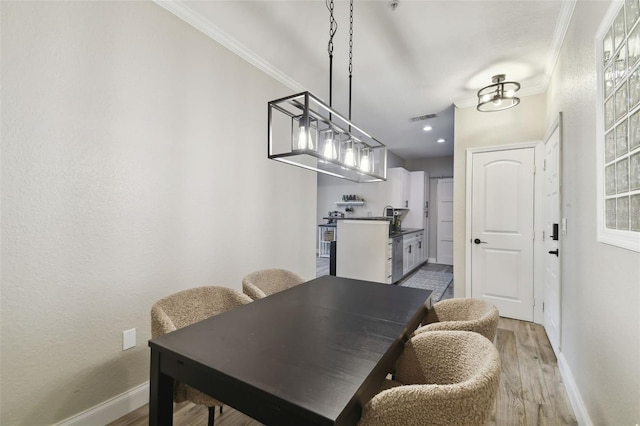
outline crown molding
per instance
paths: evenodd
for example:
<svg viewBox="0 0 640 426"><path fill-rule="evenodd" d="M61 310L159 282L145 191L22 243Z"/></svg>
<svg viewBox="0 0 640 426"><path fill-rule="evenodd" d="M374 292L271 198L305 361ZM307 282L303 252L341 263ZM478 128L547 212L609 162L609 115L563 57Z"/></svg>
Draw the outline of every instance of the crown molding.
<svg viewBox="0 0 640 426"><path fill-rule="evenodd" d="M228 34L207 20L198 13L194 11L182 0L152 0L158 5L176 16L226 48L293 91L298 92L306 91L307 89L261 57L253 51L240 43Z"/></svg>
<svg viewBox="0 0 640 426"><path fill-rule="evenodd" d="M549 56L545 65L545 70L542 83L546 90L550 82L551 77L555 69L567 31L571 22L574 10L578 0L570 0L568 1L563 1L553 37Z"/></svg>

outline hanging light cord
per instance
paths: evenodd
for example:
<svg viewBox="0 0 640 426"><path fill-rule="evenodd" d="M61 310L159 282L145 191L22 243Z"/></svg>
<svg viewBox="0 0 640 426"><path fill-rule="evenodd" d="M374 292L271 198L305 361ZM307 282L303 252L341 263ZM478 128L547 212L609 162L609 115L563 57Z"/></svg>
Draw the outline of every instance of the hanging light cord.
<svg viewBox="0 0 640 426"><path fill-rule="evenodd" d="M349 73L349 120L351 120L351 110L352 88L352 79L353 65L352 66L353 53L353 0L350 0L350 18L349 41L349 65L348 69Z"/></svg>
<svg viewBox="0 0 640 426"><path fill-rule="evenodd" d="M329 106L332 107L332 80L333 58L333 38L337 30L338 26L333 14L334 10L334 0L325 0L326 6L330 13L330 18L328 50L329 56Z"/></svg>

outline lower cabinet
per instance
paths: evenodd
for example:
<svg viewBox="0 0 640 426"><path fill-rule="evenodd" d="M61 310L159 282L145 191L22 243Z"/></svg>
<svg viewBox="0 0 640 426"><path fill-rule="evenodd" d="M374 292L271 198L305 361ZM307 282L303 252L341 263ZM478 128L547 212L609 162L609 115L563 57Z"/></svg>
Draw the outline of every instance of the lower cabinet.
<svg viewBox="0 0 640 426"><path fill-rule="evenodd" d="M415 232L404 236L403 241L403 276L410 272L426 260L426 252L423 241L424 232Z"/></svg>

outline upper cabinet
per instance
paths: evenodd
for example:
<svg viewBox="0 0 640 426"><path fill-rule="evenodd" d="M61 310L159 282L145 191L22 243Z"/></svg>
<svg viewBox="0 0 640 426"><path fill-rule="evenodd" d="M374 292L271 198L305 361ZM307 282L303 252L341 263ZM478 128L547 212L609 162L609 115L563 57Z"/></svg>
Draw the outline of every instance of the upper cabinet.
<svg viewBox="0 0 640 426"><path fill-rule="evenodd" d="M410 190L411 175L409 171L400 167L390 168L387 171L387 184L388 188L387 195L387 203L395 208L409 208Z"/></svg>

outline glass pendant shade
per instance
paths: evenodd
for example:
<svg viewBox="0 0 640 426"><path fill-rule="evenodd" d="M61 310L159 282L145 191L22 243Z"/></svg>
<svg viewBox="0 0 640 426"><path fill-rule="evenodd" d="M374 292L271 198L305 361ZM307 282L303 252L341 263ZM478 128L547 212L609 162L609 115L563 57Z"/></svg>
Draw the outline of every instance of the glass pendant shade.
<svg viewBox="0 0 640 426"><path fill-rule="evenodd" d="M343 164L349 167L353 167L353 168L357 167L358 163L359 151L357 145L353 139L348 139L342 143L341 153L344 153L341 159Z"/></svg>
<svg viewBox="0 0 640 426"><path fill-rule="evenodd" d="M370 150L367 148L365 148L361 151L360 156L360 169L361 171L366 173L371 172L373 171L372 162L372 157L370 154Z"/></svg>
<svg viewBox="0 0 640 426"><path fill-rule="evenodd" d="M386 180L387 158L387 150L386 146L362 130L309 92L304 92L280 99L268 102L268 158L356 182L373 182Z"/></svg>
<svg viewBox="0 0 640 426"><path fill-rule="evenodd" d="M320 145L321 152L323 156L326 160L332 161L338 159L338 145L335 134L334 130L330 129L326 129L320 133Z"/></svg>
<svg viewBox="0 0 640 426"><path fill-rule="evenodd" d="M485 87L477 92L478 100L477 110L483 112L491 112L504 110L519 105L520 99L514 95L520 88L520 84L516 82L505 82L505 74L493 76L492 80L493 84Z"/></svg>
<svg viewBox="0 0 640 426"><path fill-rule="evenodd" d="M291 133L292 139L292 150L317 150L317 120L305 114L296 117L292 117L292 129Z"/></svg>

